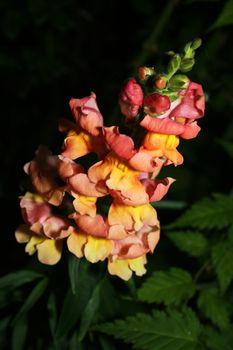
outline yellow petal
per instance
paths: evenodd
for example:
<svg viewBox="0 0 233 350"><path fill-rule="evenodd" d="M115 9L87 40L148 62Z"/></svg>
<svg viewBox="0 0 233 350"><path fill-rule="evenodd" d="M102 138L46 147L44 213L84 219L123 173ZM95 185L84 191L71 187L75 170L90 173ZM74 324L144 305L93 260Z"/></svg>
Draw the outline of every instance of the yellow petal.
<svg viewBox="0 0 233 350"><path fill-rule="evenodd" d="M128 260L116 260L114 261L109 261L108 264L108 270L111 275L116 275L122 279L126 281L130 279L132 275L132 271L129 267Z"/></svg>
<svg viewBox="0 0 233 350"><path fill-rule="evenodd" d="M68 237L67 242L68 250L72 253L79 258L83 257L83 248L87 241L87 235L76 232L74 232Z"/></svg>
<svg viewBox="0 0 233 350"><path fill-rule="evenodd" d="M31 232L27 225L22 225L18 227L15 233L15 237L18 243L27 243L30 239L32 233Z"/></svg>
<svg viewBox="0 0 233 350"><path fill-rule="evenodd" d="M99 238L94 237L89 235L88 240L85 246L84 251L86 259L92 263L96 263L98 261L102 261L109 256L109 255L112 251L113 246L113 242L110 240Z"/></svg>
<svg viewBox="0 0 233 350"><path fill-rule="evenodd" d="M42 263L50 265L54 265L55 264L59 261L61 257L62 247L62 240L59 240L45 239L43 242L37 245L38 256L38 260Z"/></svg>
<svg viewBox="0 0 233 350"><path fill-rule="evenodd" d="M34 236L36 235L32 236L31 237L28 242L25 248L25 252L26 252L30 255L34 254L35 253L37 249L37 245L44 241L44 238L40 236Z"/></svg>
<svg viewBox="0 0 233 350"><path fill-rule="evenodd" d="M93 217L96 215L96 204L97 198L95 197L89 197L82 195L78 195L73 192L72 191L72 195L76 196L74 201L73 202L74 207L76 211L82 215L89 215Z"/></svg>
<svg viewBox="0 0 233 350"><path fill-rule="evenodd" d="M139 257L135 259L129 259L128 262L130 267L132 271L134 271L137 276L141 276L145 274L146 272L146 270L144 266L146 264L147 260L145 255L140 257Z"/></svg>

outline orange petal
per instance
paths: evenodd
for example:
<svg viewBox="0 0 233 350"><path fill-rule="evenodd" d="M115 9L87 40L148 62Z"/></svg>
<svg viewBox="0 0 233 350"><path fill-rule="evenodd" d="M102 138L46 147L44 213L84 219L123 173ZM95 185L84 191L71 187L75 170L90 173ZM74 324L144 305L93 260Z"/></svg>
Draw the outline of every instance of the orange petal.
<svg viewBox="0 0 233 350"><path fill-rule="evenodd" d="M92 217L94 217L96 214L96 204L97 198L95 197L89 197L81 195L76 194L75 192L71 192L75 199L73 202L74 207L77 213L78 213L81 215L88 215Z"/></svg>
<svg viewBox="0 0 233 350"><path fill-rule="evenodd" d="M87 235L83 234L79 232L74 232L68 237L67 242L68 250L72 253L79 258L83 257L84 253L83 254L84 246L87 241Z"/></svg>

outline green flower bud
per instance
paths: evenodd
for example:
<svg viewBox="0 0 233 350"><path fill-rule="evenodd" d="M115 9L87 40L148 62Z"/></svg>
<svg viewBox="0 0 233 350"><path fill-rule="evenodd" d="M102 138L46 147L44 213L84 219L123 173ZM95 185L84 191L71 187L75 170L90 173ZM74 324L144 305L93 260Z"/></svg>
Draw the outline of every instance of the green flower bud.
<svg viewBox="0 0 233 350"><path fill-rule="evenodd" d="M178 90L186 87L189 82L189 78L185 75L179 75L177 74L171 78L169 82L168 87L169 88L173 90Z"/></svg>
<svg viewBox="0 0 233 350"><path fill-rule="evenodd" d="M180 55L179 54L175 54L171 59L169 63L168 62L168 67L167 71L168 73L167 75L168 79L172 77L180 67L181 59Z"/></svg>
<svg viewBox="0 0 233 350"><path fill-rule="evenodd" d="M194 58L186 58L182 59L180 66L180 70L183 72L187 72L190 71L195 63L195 62Z"/></svg>

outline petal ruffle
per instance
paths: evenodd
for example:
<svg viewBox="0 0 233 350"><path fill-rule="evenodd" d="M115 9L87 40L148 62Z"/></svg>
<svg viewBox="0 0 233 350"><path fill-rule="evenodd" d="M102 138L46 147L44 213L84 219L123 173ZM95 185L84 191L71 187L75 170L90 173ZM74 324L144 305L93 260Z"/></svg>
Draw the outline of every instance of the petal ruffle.
<svg viewBox="0 0 233 350"><path fill-rule="evenodd" d="M76 99L72 98L69 103L70 105L71 110L76 121L82 128L90 134L94 136L98 136L103 125L103 118L100 112L96 102L96 96L93 92L89 97L85 97L81 99Z"/></svg>
<svg viewBox="0 0 233 350"><path fill-rule="evenodd" d="M137 276L143 276L146 272L146 270L144 266L146 263L146 259L145 255L135 259L119 260L109 261L108 264L108 270L111 275L116 275L126 281L130 279L134 271Z"/></svg>
<svg viewBox="0 0 233 350"><path fill-rule="evenodd" d="M61 258L62 250L62 246L63 242L60 240L45 239L43 242L38 244L37 247L38 255L38 259L41 263L49 265L55 265Z"/></svg>
<svg viewBox="0 0 233 350"><path fill-rule="evenodd" d="M148 194L150 202L159 201L165 196L169 189L171 185L171 184L175 182L175 179L168 177L162 180L152 179L143 179L141 180L143 185L144 185L145 189Z"/></svg>

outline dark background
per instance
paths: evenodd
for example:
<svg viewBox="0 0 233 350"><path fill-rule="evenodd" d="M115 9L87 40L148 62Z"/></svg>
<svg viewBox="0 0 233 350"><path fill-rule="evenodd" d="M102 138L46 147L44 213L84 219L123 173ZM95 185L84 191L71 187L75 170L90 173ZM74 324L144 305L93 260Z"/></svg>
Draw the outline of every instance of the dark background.
<svg viewBox="0 0 233 350"><path fill-rule="evenodd" d="M186 159L181 168L167 168L166 173L178 179L166 198L184 201L187 205L213 192L231 193L232 181L230 150L225 146L233 139L232 96L232 26L224 26L210 30L223 8L226 1L216 0L203 1L179 0L164 1L142 0L109 1L105 0L91 1L59 0L55 1L37 0L30 0L22 2L1 0L0 5L1 40L0 63L1 85L1 166L0 185L1 207L1 259L0 272L4 273L22 267L28 259L24 252L24 248L14 241L14 230L22 221L18 205L18 197L25 192L25 175L22 168L25 163L32 159L38 144L47 144L54 152L58 152L62 139L57 130L58 118L70 115L68 104L70 97L84 97L92 91L96 92L98 104L107 124L116 123L119 116L116 110L119 90L124 79L133 74L137 66L142 64L157 65L165 51L171 50L180 51L186 42L198 37L203 38L203 44L197 53L197 62L195 68L189 75L191 79L202 84L207 96L207 109L205 118L200 121L202 131L197 139L183 142L180 148ZM159 214L162 224L166 224L180 213L160 209Z"/></svg>

